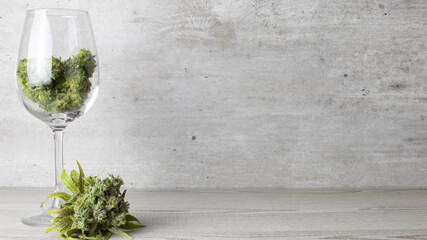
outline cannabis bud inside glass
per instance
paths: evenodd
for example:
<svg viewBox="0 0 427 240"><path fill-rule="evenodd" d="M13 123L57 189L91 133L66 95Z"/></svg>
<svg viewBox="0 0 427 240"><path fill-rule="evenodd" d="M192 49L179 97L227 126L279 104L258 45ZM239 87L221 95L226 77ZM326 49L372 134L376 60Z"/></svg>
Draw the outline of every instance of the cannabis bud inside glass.
<svg viewBox="0 0 427 240"><path fill-rule="evenodd" d="M55 147L55 190L63 193L64 187L61 181L61 175L63 168L63 151L62 146L63 132L67 125L88 111L92 106L97 96L99 80L99 63L89 14L83 10L65 9L36 9L27 11L21 34L16 71L16 88L20 99L28 112L45 123L53 130ZM44 212L32 214L22 218L23 223L36 226L51 226L53 219L51 215ZM60 199L55 198L50 208L57 209L60 205ZM38 156L40 160L46 156Z"/></svg>

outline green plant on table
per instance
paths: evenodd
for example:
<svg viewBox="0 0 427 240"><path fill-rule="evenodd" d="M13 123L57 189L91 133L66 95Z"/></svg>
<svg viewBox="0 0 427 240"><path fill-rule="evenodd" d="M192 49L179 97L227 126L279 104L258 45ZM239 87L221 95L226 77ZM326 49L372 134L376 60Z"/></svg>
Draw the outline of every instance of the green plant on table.
<svg viewBox="0 0 427 240"><path fill-rule="evenodd" d="M58 238L63 237L70 240L74 240L99 239L103 237L105 240L109 239L112 233L132 239L124 230L132 230L144 227L137 218L129 214L129 203L125 201L126 190L121 193L120 188L123 184L123 180L119 177L115 177L109 174L107 178L101 179L96 176L85 177L81 166L78 161L79 173L73 169L69 176L64 169L61 178L64 185L71 191L71 195L64 192L55 192L48 196L42 204L47 200L51 198L57 198L61 199L65 202L57 209L49 210L48 213L56 217L52 224L45 232L60 231Z"/></svg>

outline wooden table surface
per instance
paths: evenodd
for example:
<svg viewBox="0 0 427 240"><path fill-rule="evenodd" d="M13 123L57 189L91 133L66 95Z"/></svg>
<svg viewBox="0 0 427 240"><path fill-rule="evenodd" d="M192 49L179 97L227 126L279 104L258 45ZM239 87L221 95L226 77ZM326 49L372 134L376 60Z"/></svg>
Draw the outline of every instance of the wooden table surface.
<svg viewBox="0 0 427 240"><path fill-rule="evenodd" d="M357 239L369 240L396 239L400 240L411 239L427 239L427 190L366 190L362 191L166 191L128 191L127 199L131 204L131 212L139 218L148 227L130 234L136 239L166 239L170 240L209 239ZM28 227L20 223L20 217L38 208L39 204L48 193L49 189L0 189L0 240L47 239L55 239L56 234L45 234L43 228ZM111 239L122 239L117 236Z"/></svg>

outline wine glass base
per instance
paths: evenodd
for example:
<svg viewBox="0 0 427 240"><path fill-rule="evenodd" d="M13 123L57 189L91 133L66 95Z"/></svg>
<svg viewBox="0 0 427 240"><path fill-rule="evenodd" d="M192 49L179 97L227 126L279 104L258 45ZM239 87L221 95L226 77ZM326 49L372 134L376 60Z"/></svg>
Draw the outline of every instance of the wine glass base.
<svg viewBox="0 0 427 240"><path fill-rule="evenodd" d="M54 217L46 212L46 210L45 210L40 211L40 212L27 215L21 218L21 222L26 225L38 227L48 227L52 224Z"/></svg>

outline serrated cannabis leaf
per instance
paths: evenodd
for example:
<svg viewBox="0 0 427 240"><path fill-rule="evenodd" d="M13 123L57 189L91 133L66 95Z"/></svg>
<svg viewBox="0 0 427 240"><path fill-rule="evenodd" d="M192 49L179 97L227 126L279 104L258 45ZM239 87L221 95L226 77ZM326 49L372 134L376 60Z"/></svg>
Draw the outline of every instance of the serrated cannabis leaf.
<svg viewBox="0 0 427 240"><path fill-rule="evenodd" d="M74 183L78 186L79 186L79 174L76 172L78 171L72 170L70 174L70 176Z"/></svg>
<svg viewBox="0 0 427 240"><path fill-rule="evenodd" d="M65 169L64 169L61 176L61 180L66 188L68 188L73 194L77 194L79 192L79 188L77 186L71 178L66 172Z"/></svg>
<svg viewBox="0 0 427 240"><path fill-rule="evenodd" d="M132 230L144 227L137 218L129 214L129 204L124 199L126 191L121 192L120 188L123 184L123 180L119 177L115 177L109 174L107 178L101 179L97 176L93 176L85 177L81 165L77 162L79 168L79 172L72 170L69 176L64 169L61 179L65 186L73 193L72 195L60 192L56 192L47 197L45 201L51 198L59 198L66 202L57 209L52 209L47 212L56 217L51 225L45 232L59 231L59 238L63 237L69 240L93 240L103 238L107 240L111 237L111 233L132 239L131 236L119 229ZM137 222L138 224L131 222Z"/></svg>
<svg viewBox="0 0 427 240"><path fill-rule="evenodd" d="M125 216L127 222L129 222L134 221L139 223L140 225L140 222L137 218L130 214L127 214L126 217ZM124 196L124 193L123 194Z"/></svg>
<svg viewBox="0 0 427 240"><path fill-rule="evenodd" d="M57 198L61 199L66 202L67 201L70 199L71 199L71 195L68 194L63 192L55 192L51 194L41 203L41 207L43 207L43 205L48 199L53 198Z"/></svg>

